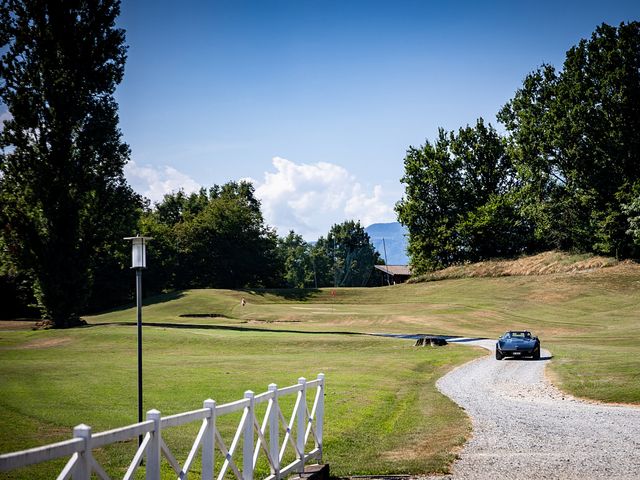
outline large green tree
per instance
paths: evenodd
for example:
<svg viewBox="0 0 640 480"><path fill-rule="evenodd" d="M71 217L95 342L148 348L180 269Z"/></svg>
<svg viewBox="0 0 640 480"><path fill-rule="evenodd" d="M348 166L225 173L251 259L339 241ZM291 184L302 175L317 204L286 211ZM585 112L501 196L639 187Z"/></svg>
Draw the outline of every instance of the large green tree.
<svg viewBox="0 0 640 480"><path fill-rule="evenodd" d="M499 117L510 133L510 147L522 182L525 211L536 227L536 236L551 246L626 256L637 253L622 206L633 201L633 191L640 178L640 23L633 22L615 27L603 24L596 28L590 39L581 41L567 52L562 71L545 64L526 77L522 86L500 112Z"/></svg>
<svg viewBox="0 0 640 480"><path fill-rule="evenodd" d="M410 147L404 160L405 174L401 180L405 185L405 196L396 206L399 220L409 229L409 253L414 273L420 273L464 261L475 261L498 256L509 256L523 251L529 244L529 226L519 213L519 200L513 189L516 184L512 162L506 152L504 140L492 126L479 119L474 127L467 126L456 132L447 132L440 128L437 140L432 145L429 141L419 148Z"/></svg>
<svg viewBox="0 0 640 480"><path fill-rule="evenodd" d="M374 266L380 262L380 257L372 243L369 236L359 221L348 220L338 224L333 224L326 238L320 237L313 250L312 255L319 286L361 287L367 285L371 277Z"/></svg>
<svg viewBox="0 0 640 480"><path fill-rule="evenodd" d="M153 236L153 247L149 251L149 285L156 290L212 287L220 288L268 287L281 285L283 270L277 248L277 235L264 223L259 202L255 197L253 185L246 182L230 182L221 186L216 186L188 195L181 191L167 195L143 218L143 233Z"/></svg>
<svg viewBox="0 0 640 480"><path fill-rule="evenodd" d="M0 137L0 226L12 262L32 279L36 296L44 315L52 319L59 328L79 324L79 316L86 305L96 273L110 255L108 246L122 244L121 237L130 234L140 200L127 185L123 175L123 167L129 156L129 147L121 141L114 90L123 77L126 54L124 30L115 27L120 5L117 0L80 1L76 0L3 0L0 4L0 44L4 53L0 61L0 98L12 116L5 122Z"/></svg>
<svg viewBox="0 0 640 480"><path fill-rule="evenodd" d="M313 247L303 239L304 238L300 235L291 230L286 237L279 239L278 245L278 249L282 257L284 268L284 280L288 287L297 288L308 288L317 287L317 277L315 269L315 258L313 254Z"/></svg>

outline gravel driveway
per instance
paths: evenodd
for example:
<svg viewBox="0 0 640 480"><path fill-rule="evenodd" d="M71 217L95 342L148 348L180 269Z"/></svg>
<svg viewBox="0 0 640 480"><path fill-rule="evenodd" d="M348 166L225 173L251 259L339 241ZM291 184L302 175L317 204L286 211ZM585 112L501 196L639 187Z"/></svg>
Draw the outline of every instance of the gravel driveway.
<svg viewBox="0 0 640 480"><path fill-rule="evenodd" d="M640 479L640 408L603 405L581 401L564 394L547 382L542 374L551 354L543 349L541 361L506 359L498 362L493 355L495 340L473 340L464 343L483 347L492 351L492 355L469 363L449 373L436 383L439 389L466 410L473 422L473 437L465 446L453 467L453 475L429 478L448 479L546 479Z"/></svg>

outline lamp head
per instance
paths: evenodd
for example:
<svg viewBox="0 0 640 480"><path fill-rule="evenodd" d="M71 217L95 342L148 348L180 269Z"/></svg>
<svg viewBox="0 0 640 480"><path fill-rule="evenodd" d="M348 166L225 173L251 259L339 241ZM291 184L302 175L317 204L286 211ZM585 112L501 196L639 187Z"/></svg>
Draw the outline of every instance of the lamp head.
<svg viewBox="0 0 640 480"><path fill-rule="evenodd" d="M146 245L147 241L152 239L152 237L145 237L138 235L135 237L126 237L123 239L132 241L132 264L131 268L136 269L141 269L146 268Z"/></svg>

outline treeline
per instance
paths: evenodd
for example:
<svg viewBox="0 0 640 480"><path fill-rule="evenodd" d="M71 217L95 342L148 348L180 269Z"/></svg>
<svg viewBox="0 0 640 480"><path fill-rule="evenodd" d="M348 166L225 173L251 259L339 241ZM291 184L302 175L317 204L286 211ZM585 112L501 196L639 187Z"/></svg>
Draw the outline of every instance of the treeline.
<svg viewBox="0 0 640 480"><path fill-rule="evenodd" d="M149 248L149 277L153 291L193 288L315 288L331 286L365 286L369 282L373 266L380 258L360 222L348 221L332 226L326 237L322 237L313 245L291 230L286 237L280 237L264 222L259 201L255 198L253 184L245 182L231 182L187 195L181 191L169 195L142 215L140 232L153 238Z"/></svg>
<svg viewBox="0 0 640 480"><path fill-rule="evenodd" d="M0 130L0 318L41 315L60 327L79 325L81 315L130 302L133 292L129 244L122 239L137 232L154 237L149 250L149 268L143 283L148 293L185 288L221 287L225 288L359 286L367 283L377 256L361 224L349 221L335 226L313 246L293 232L281 239L266 225L251 184L233 182L188 195L178 191L152 207L131 189L122 171L131 154L118 127L118 107L113 95L116 87L123 79L126 56L125 31L114 27L121 8L119 0L103 0L99 2L27 2L18 0L0 3L0 101L10 111Z"/></svg>
<svg viewBox="0 0 640 480"><path fill-rule="evenodd" d="M637 258L640 254L640 22L631 22L617 27L601 24L588 40L582 40L567 52L563 68L559 70L544 64L526 77L521 87L496 116L507 132L503 135L480 119L475 124L450 133L440 129L437 139L417 148L410 147L404 161L405 196L396 206L399 219L409 229L409 252L414 273L421 273L456 263L519 255L553 248L588 252L625 258Z"/></svg>

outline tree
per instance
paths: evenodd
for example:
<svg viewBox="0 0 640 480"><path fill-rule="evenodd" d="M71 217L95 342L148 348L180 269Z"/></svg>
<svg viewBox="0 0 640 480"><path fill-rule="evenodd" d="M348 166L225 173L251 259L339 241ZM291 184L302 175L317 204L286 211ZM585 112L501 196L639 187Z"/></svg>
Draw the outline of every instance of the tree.
<svg viewBox="0 0 640 480"><path fill-rule="evenodd" d="M222 186L217 186L188 195L181 191L167 196L151 211L146 214L142 224L144 233L154 237L154 247L153 260L148 277L154 278L152 285L155 290L211 287L216 288L234 288L280 286L283 270L277 250L277 235L264 224L259 201L255 198L253 185L246 182L230 182Z"/></svg>
<svg viewBox="0 0 640 480"><path fill-rule="evenodd" d="M519 214L518 197L514 194L515 178L512 162L505 149L505 142L491 125L487 126L480 118L474 127L461 128L458 132L446 132L441 128L434 144L427 142L420 148L410 147L404 160L405 174L401 180L405 185L405 197L395 206L399 219L409 230L409 253L414 273L421 273L464 261L476 261L497 256L511 256L522 251L528 245L529 227Z"/></svg>
<svg viewBox="0 0 640 480"><path fill-rule="evenodd" d="M121 237L131 233L130 224L141 201L127 185L122 170L129 157L129 147L122 142L118 124L117 105L113 97L116 85L122 80L126 55L123 30L114 27L120 3L116 0L85 2L66 0L51 2L3 0L0 6L0 43L5 52L0 61L0 99L8 108L12 118L6 121L0 136L0 217L3 236L15 264L32 278L37 299L44 315L52 319L58 328L76 325L89 297L100 254L107 246L121 243Z"/></svg>
<svg viewBox="0 0 640 480"><path fill-rule="evenodd" d="M297 288L311 288L317 286L317 280L315 272L314 258L312 254L312 247L299 235L292 231L285 237L279 240L278 249L283 257L284 269L284 279L288 287Z"/></svg>
<svg viewBox="0 0 640 480"><path fill-rule="evenodd" d="M614 27L602 23L588 40L582 40L567 52L562 71L558 71L546 64L526 77L522 87L500 112L499 118L510 133L510 146L523 186L523 198L526 202L525 210L535 225L537 237L554 247L620 255L633 255L635 249L621 205L631 202L632 187L640 177L640 53L640 23L633 22Z"/></svg>
<svg viewBox="0 0 640 480"><path fill-rule="evenodd" d="M319 286L366 286L371 276L374 265L380 261L379 255L370 240L369 236L359 222L349 220L339 224L334 224L331 228L326 239L322 237L318 240L313 254Z"/></svg>

